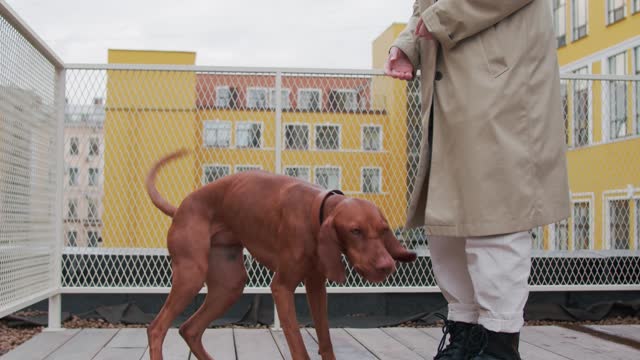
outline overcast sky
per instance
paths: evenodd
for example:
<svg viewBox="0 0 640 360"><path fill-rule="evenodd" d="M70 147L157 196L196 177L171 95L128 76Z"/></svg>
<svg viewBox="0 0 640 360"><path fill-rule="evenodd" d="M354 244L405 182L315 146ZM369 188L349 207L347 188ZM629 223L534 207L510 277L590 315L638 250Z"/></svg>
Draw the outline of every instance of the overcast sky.
<svg viewBox="0 0 640 360"><path fill-rule="evenodd" d="M195 51L197 65L228 66L350 68L371 68L371 42L393 22L406 22L410 16L413 0L230 0L101 0L5 0L32 29L67 63L107 63L107 49L133 49Z"/></svg>

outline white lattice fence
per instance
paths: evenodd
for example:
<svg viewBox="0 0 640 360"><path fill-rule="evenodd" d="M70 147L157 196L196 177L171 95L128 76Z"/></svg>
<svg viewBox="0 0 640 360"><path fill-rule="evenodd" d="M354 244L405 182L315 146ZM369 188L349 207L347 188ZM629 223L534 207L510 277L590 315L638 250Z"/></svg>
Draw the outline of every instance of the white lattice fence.
<svg viewBox="0 0 640 360"><path fill-rule="evenodd" d="M63 87L59 80L63 65L4 3L0 1L0 317L58 293L60 286L60 238L55 235L61 232L57 205L62 192L57 183L59 173L57 151L62 135L62 129L57 105L61 99L57 94L62 94Z"/></svg>
<svg viewBox="0 0 640 360"><path fill-rule="evenodd" d="M186 146L192 155L165 168L159 177L159 190L175 205L194 188L229 174L257 168L293 176L331 188L339 188L349 196L367 198L380 206L403 242L423 255L413 264L403 264L387 282L373 286L351 271L345 286L332 285L331 291L437 291L428 256L428 240L420 230L405 231L402 226L417 167L421 133L419 82L394 82L377 71L350 71L211 68L207 67L118 65L73 65L68 69L65 141L65 248L63 262L63 285L68 292L119 291L165 292L170 284L171 270L164 243L169 220L151 205L143 188L143 179L152 163L166 153ZM532 230L532 245L537 252L530 284L543 288L564 289L574 287L638 287L638 203L629 200L626 208L610 198L608 190L640 187L638 161L640 150L637 134L637 79L568 75L562 81L574 215L569 220ZM246 254L246 263L250 276L247 292L267 292L272 274ZM611 241L618 245L618 233L627 234L624 250L611 251ZM624 133L621 129L622 102L627 110ZM615 127L615 138L605 131Z"/></svg>

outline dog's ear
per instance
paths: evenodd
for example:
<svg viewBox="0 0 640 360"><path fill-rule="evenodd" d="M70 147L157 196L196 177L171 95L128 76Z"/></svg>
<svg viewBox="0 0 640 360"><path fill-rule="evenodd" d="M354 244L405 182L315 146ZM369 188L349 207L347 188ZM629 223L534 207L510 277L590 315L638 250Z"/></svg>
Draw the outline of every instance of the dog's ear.
<svg viewBox="0 0 640 360"><path fill-rule="evenodd" d="M320 229L317 240L317 244L318 262L325 276L330 280L341 284L346 281L346 277L345 268L341 260L342 257L341 248L334 224L334 217L330 217L325 220Z"/></svg>
<svg viewBox="0 0 640 360"><path fill-rule="evenodd" d="M384 244L387 250L392 257L394 259L401 262L414 262L417 258L417 254L413 252L408 251L400 242L390 230L388 230L383 239L384 240Z"/></svg>

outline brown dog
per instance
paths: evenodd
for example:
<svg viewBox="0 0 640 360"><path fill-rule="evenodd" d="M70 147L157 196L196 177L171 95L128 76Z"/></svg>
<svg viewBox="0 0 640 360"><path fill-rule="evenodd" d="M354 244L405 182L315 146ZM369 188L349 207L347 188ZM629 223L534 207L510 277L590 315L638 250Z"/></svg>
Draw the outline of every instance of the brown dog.
<svg viewBox="0 0 640 360"><path fill-rule="evenodd" d="M225 312L242 294L247 278L242 251L245 246L255 259L275 273L270 286L278 314L293 359L309 359L300 332L294 305L294 290L304 280L309 305L319 341L319 352L323 360L335 359L328 329L326 279L342 283L347 279L341 258L344 253L357 272L371 282L381 282L396 269L394 260L407 262L415 260L417 255L406 250L395 237L381 211L369 201L344 197L340 191L329 191L295 178L258 171L245 172L227 176L206 185L188 195L177 208L166 201L155 188L155 179L160 168L168 162L186 154L184 150L166 156L154 165L146 180L146 187L153 204L173 219L168 233L167 244L171 258L173 275L171 290L162 309L147 329L151 360L162 360L162 343L172 321L183 311L205 284L208 290L204 303L180 328L180 333L197 359L212 359L205 350L201 341L203 333L210 323Z"/></svg>

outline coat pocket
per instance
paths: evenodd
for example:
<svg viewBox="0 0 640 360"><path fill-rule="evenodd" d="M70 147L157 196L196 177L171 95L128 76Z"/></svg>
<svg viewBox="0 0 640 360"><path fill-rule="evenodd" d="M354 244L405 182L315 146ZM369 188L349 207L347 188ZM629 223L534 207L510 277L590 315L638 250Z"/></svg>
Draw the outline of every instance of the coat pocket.
<svg viewBox="0 0 640 360"><path fill-rule="evenodd" d="M494 77L498 77L509 69L505 53L503 49L504 44L500 43L498 35L499 35L498 24L495 24L481 33L480 40L484 53L489 73Z"/></svg>

